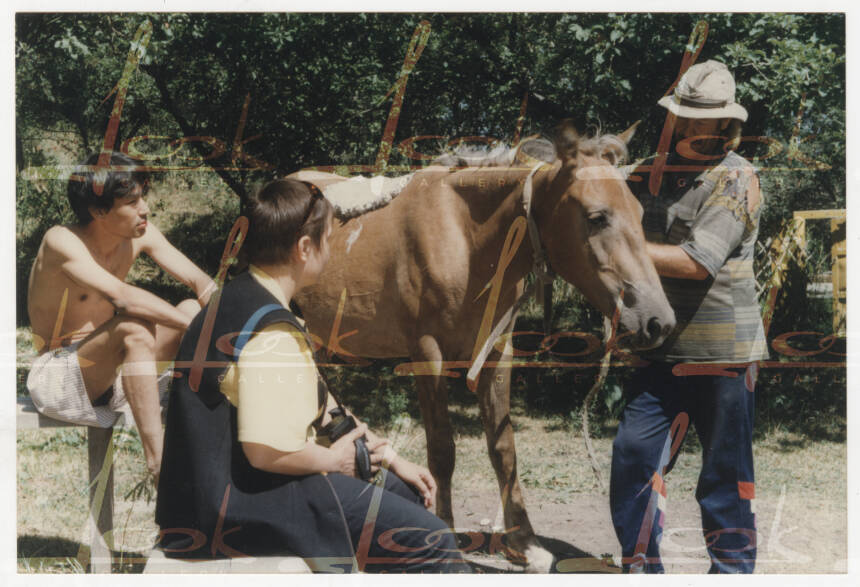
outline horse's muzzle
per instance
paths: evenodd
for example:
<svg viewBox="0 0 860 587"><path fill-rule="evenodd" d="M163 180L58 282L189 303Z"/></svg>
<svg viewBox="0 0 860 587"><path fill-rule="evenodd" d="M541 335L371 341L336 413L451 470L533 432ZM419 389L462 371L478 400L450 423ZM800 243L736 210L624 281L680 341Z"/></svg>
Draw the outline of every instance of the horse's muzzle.
<svg viewBox="0 0 860 587"><path fill-rule="evenodd" d="M638 351L650 350L661 345L673 330L676 324L674 315L663 317L656 316L652 314L644 316L628 315L631 320L627 322L622 318L621 324L624 330L633 331L625 339L631 350Z"/></svg>

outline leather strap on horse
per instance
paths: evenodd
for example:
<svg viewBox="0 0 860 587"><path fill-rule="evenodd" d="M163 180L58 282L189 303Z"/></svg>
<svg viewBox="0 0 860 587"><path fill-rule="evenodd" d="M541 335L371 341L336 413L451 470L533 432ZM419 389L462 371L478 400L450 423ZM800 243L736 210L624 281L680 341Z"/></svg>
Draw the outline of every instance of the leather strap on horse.
<svg viewBox="0 0 860 587"><path fill-rule="evenodd" d="M536 279L527 287L516 301L504 314L484 342L480 350L477 354L467 374L467 386L470 390L475 391L478 377L495 342L508 327L516 314L530 296L538 291L546 292L546 288L551 286L555 276L549 265L546 255L541 243L538 228L532 212L533 178L537 171L547 163L541 162L534 166L525 180L523 190L523 206L527 223L529 235L533 250L533 269ZM548 332L547 307L551 313L551 294L549 304L544 296L544 330ZM538 290L539 284L544 286Z"/></svg>
<svg viewBox="0 0 860 587"><path fill-rule="evenodd" d="M526 217L528 225L528 230L533 250L533 260L534 264L533 271L538 280L544 283L550 282L554 279L555 275L550 268L545 252L542 246L538 228L532 212L533 182L533 178L536 172L546 164L542 162L534 167L526 178L524 183L523 194L523 207Z"/></svg>
<svg viewBox="0 0 860 587"><path fill-rule="evenodd" d="M523 195L523 205L526 215L531 243L533 249L534 267L533 271L539 283L539 288L536 293L538 301L543 307L543 328L545 337L550 334L552 311L552 287L555 275L550 266L545 251L542 246L537 225L532 212L531 202L533 194L532 178L542 165L538 164L534 167L525 180Z"/></svg>

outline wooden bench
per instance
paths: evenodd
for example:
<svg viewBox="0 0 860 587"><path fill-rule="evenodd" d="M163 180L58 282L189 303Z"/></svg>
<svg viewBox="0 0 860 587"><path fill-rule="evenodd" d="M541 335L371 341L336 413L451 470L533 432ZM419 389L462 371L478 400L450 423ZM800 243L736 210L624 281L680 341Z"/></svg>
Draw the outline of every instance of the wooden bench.
<svg viewBox="0 0 860 587"><path fill-rule="evenodd" d="M82 566L94 573L111 573L111 551L106 536L113 530L113 506L114 502L113 475L113 447L112 438L113 428L87 427L87 437L90 504L87 524L88 526L89 544L81 544L77 557ZM30 398L17 398L16 424L17 430L68 427L75 427L79 425L52 419L38 413ZM127 425L122 414L114 425L122 428Z"/></svg>
<svg viewBox="0 0 860 587"><path fill-rule="evenodd" d="M109 538L113 529L114 488L112 428L87 427L88 462L90 497L88 528L89 544L81 544L77 558L84 569L89 567L91 573L111 573L112 556ZM247 558L204 561L188 561L166 558L160 550L154 548L147 559L144 573L308 573L312 571L302 558L296 556ZM29 398L17 398L16 426L18 430L66 427L74 427L78 425L52 419L39 413ZM126 427L133 424L127 422L121 414L113 427Z"/></svg>

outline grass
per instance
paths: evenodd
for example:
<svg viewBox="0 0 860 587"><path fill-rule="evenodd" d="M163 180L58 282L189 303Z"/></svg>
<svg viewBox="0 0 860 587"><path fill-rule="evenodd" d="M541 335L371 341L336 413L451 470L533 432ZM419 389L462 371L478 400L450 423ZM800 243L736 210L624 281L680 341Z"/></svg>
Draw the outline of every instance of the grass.
<svg viewBox="0 0 860 587"><path fill-rule="evenodd" d="M82 572L74 557L84 533L87 503L86 470L86 445L82 429L18 431L18 500L19 572ZM518 401L512 416L517 426L516 438L520 477L530 510L545 504L567 504L572 508L586 496L601 495L608 500L607 491L599 486L591 468L581 435L562 420L531 417ZM778 495L783 487L790 487L793 500L806 503L827 501L844 515L846 500L846 447L843 443L805 441L791 433L773 430L755 444L758 494ZM126 572L140 572L141 564L131 565L128 560L146 555L158 534L154 521L154 503L124 498L145 475L139 440L135 431L115 432L116 456L115 548ZM470 495L496 495L496 480L486 453L485 439L480 434L457 433L457 463L453 482L455 503ZM425 462L426 445L422 425L408 416L402 416L384 431L402 456L417 462ZM669 479L673 496L690 495L695 488L700 462L697 445L690 442L686 444ZM611 451L611 436L593 439L603 477L607 480ZM479 427L477 407L455 402L451 409L456 418Z"/></svg>
<svg viewBox="0 0 860 587"><path fill-rule="evenodd" d="M18 571L24 573L79 573L84 571L76 557L85 534L88 500L86 439L82 428L24 430L17 433L18 528ZM579 414L582 406L564 408L555 400L537 404L526 386L513 386L512 407L520 479L530 512L560 506L568 523L578 505L595 497L608 502L608 492L595 478L583 441ZM798 433L791 428L774 423L758 427L754 444L757 494L773 497L790 488L791 503L801 510L809 510L809 504L819 504L815 514L828 528L843 525L847 502L845 429L832 440ZM415 462L426 463L426 444L412 381L391 375L392 365L382 361L373 368L342 367L329 369L329 379L348 392L345 401L364 419L387 436L400 454ZM128 496L146 474L137 430L116 430L115 435L115 572L138 573L159 531L154 522L154 503ZM498 500L497 483L489 461L475 395L452 385L450 408L457 449L454 482L454 506L478 495L484 502ZM699 472L701 448L694 431L690 430L674 469L667 478L673 496L691 499ZM605 414L592 422L592 439L604 482L608 482L611 445L617 422ZM19 328L16 333L19 366L18 393L25 393L23 382L33 352L28 328ZM535 521L536 528L551 533L554 526ZM841 548L839 544L824 544L824 553ZM475 525L479 520L466 517L456 523ZM564 537L567 530L555 528L556 539ZM563 405L573 405L577 398L568 398Z"/></svg>
<svg viewBox="0 0 860 587"><path fill-rule="evenodd" d="M43 572L53 569L65 572L71 572L63 557L75 557L82 540L86 541L86 522L89 494L87 483L87 452L85 431L82 427L19 431L17 437L18 467L18 526L20 569L24 565L43 568ZM125 498L146 474L140 441L136 430L116 429L114 433L115 467L114 549L126 553L144 553L149 550L157 532L154 522L154 502L134 501Z"/></svg>

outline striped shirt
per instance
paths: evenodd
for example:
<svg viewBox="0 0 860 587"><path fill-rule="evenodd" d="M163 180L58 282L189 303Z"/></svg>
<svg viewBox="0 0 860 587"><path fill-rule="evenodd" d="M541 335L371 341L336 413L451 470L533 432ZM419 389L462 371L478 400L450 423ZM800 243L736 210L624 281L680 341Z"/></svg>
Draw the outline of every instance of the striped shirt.
<svg viewBox="0 0 860 587"><path fill-rule="evenodd" d="M659 194L655 197L649 193L648 167L654 159L645 160L633 173L641 180L628 183L644 208L643 227L648 241L679 246L707 270L710 276L702 281L661 277L666 295L676 315L677 326L661 347L643 354L646 358L654 360L692 362L748 362L766 358L768 353L755 286L753 267L754 245L757 238L761 201L748 202L747 190L756 172L750 163L734 152L729 152L719 164L707 170L664 172ZM670 156L667 165L682 163Z"/></svg>

